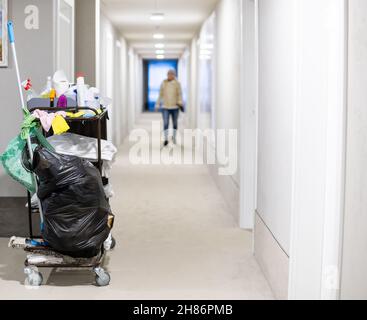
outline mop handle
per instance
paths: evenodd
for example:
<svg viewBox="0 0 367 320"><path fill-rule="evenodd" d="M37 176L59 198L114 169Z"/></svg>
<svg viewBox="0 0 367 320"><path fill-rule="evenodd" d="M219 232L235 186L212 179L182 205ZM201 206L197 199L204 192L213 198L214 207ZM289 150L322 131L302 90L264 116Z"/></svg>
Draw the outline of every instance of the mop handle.
<svg viewBox="0 0 367 320"><path fill-rule="evenodd" d="M21 101L21 107L24 108L26 107L22 89L22 82L21 80L19 68L17 56L15 44L15 40L14 25L12 21L9 21L7 25L8 27L9 42L10 42L13 54L16 73L18 82L18 88Z"/></svg>
<svg viewBox="0 0 367 320"><path fill-rule="evenodd" d="M9 21L8 24L8 31L9 39L10 43L15 43L14 28L13 22L11 21Z"/></svg>
<svg viewBox="0 0 367 320"><path fill-rule="evenodd" d="M17 56L15 43L15 39L14 26L12 21L7 22L8 30L8 34L9 42L10 42L13 54L13 58L17 77L19 93L21 101L21 105L22 109L27 107L25 103L25 102L22 89L22 82L21 80L19 68ZM31 138L29 135L27 138L27 142L28 150L31 162L33 162L33 152ZM42 206L40 201L38 198L38 204L40 213L41 223L41 229L43 229L43 224L44 220ZM38 186L36 182L36 194L38 191ZM37 181L35 174L34 177L35 181Z"/></svg>

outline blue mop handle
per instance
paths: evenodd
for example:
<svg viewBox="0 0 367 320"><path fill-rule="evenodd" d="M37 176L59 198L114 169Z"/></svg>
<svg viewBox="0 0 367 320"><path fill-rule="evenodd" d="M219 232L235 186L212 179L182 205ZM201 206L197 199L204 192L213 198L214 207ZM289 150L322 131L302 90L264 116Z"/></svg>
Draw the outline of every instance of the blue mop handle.
<svg viewBox="0 0 367 320"><path fill-rule="evenodd" d="M22 81L20 75L18 61L16 52L15 37L14 29L14 25L12 21L7 22L8 31L8 35L9 41L10 42L13 54L15 70L16 72L18 82L18 86L19 94L21 102L21 108L27 108L24 98L22 88ZM30 136L28 136L27 140L28 150L31 162L32 160L33 162L33 153L32 144ZM38 200L39 209L40 211L41 222L41 226L42 232L44 227L43 225L44 221L43 217L42 206L41 201ZM36 191L38 191L38 186L36 183Z"/></svg>
<svg viewBox="0 0 367 320"><path fill-rule="evenodd" d="M15 43L14 26L12 21L11 21L9 21L7 25L8 25L8 29L9 41L11 44L14 43Z"/></svg>

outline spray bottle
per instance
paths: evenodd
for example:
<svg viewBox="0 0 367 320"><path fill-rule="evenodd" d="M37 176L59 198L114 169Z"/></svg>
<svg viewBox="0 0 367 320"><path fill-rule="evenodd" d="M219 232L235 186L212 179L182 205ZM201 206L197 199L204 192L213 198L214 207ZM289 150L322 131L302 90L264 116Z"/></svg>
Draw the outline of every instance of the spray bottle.
<svg viewBox="0 0 367 320"><path fill-rule="evenodd" d="M22 83L22 85L26 92L27 98L27 102L34 98L38 97L38 95L33 89L33 88L30 78Z"/></svg>
<svg viewBox="0 0 367 320"><path fill-rule="evenodd" d="M79 107L85 107L86 105L86 91L85 80L83 75L79 75L77 78L77 103Z"/></svg>

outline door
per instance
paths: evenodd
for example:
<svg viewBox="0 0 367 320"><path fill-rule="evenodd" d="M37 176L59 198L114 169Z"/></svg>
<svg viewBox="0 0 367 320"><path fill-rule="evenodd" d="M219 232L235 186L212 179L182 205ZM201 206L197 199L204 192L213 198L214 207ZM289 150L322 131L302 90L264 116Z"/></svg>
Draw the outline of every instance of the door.
<svg viewBox="0 0 367 320"><path fill-rule="evenodd" d="M258 42L257 33L257 1L253 0L246 0L242 2L241 15L241 54L242 58L241 73L241 124L240 128L241 142L241 184L240 207L240 227L246 229L253 229L256 206L257 188L257 135L258 137L257 126L258 96L258 59L257 46Z"/></svg>
<svg viewBox="0 0 367 320"><path fill-rule="evenodd" d="M59 70L63 70L67 76L70 82L74 82L74 75L75 43L75 0L57 0L57 46L56 69Z"/></svg>

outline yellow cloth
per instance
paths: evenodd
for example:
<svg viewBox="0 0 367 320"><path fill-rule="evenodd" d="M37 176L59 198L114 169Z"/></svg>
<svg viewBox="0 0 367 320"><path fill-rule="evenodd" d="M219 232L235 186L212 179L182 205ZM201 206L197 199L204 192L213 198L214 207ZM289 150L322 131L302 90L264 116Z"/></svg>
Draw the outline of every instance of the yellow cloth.
<svg viewBox="0 0 367 320"><path fill-rule="evenodd" d="M52 123L52 125L53 131L55 135L59 135L64 133L68 131L70 128L65 119L60 115L56 115Z"/></svg>
<svg viewBox="0 0 367 320"><path fill-rule="evenodd" d="M66 114L68 118L81 118L87 114L87 113L86 111L82 111L75 113L71 112L67 112ZM104 111L101 109L96 110L98 115L99 114L100 114ZM94 116L95 114L91 112L88 113L88 114L92 114Z"/></svg>
<svg viewBox="0 0 367 320"><path fill-rule="evenodd" d="M81 111L77 113L68 112L67 115L67 117L72 118L79 118L85 115L85 112L83 111Z"/></svg>

